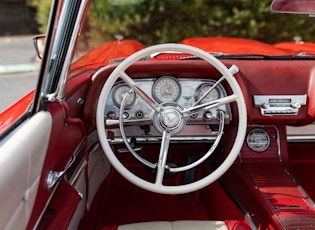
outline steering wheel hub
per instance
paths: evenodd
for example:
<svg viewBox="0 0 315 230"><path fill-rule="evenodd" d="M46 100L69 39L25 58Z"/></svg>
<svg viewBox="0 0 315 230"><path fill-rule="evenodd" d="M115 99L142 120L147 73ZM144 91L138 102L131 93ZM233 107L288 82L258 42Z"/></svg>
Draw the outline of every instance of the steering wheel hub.
<svg viewBox="0 0 315 230"><path fill-rule="evenodd" d="M174 103L167 103L160 105L164 108L160 111L155 113L154 120L153 118L153 123L156 129L161 133L163 133L163 131L167 131L174 135L175 134L179 133L185 127L186 123L186 118L183 118L180 112L182 109L180 106Z"/></svg>

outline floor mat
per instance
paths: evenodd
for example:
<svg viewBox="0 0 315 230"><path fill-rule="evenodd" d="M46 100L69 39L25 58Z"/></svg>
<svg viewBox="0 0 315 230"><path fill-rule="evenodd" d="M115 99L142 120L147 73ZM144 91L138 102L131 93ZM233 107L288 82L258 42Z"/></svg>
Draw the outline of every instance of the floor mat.
<svg viewBox="0 0 315 230"><path fill-rule="evenodd" d="M121 224L126 224L135 222L156 221L165 220L169 221L178 220L206 220L207 217L200 203L192 197L181 199L179 195L166 195L153 193L142 189L132 184L125 179L114 170L113 170L109 178L108 178L110 186L107 191L98 225L99 228Z"/></svg>

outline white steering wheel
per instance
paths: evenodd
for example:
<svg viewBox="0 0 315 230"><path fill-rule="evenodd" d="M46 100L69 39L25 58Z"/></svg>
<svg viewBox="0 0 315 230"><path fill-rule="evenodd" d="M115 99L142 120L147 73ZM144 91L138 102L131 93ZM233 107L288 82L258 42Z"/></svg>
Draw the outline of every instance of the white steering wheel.
<svg viewBox="0 0 315 230"><path fill-rule="evenodd" d="M227 171L236 159L244 141L247 124L247 114L245 101L240 86L229 69L219 60L203 50L183 44L161 44L146 48L135 53L119 64L109 77L103 87L98 102L96 120L97 129L101 145L108 159L116 170L128 180L134 184L144 189L154 192L166 194L182 194L198 190L210 184L215 181ZM134 81L126 73L126 69L139 60L152 54L162 52L176 52L188 53L203 59L217 69L228 83L232 91L231 95L219 99L213 102L193 106L187 109L180 109L171 103L166 106L157 102L138 87ZM163 185L164 173L166 169L175 172L187 170L203 162L213 151L220 140L221 136L219 136L208 152L199 160L189 165L178 168L170 168L166 163L171 136L175 133L179 133L186 124L185 120L188 114L192 114L196 111L202 111L217 107L224 104L232 103L236 102L238 113L238 129L233 146L229 154L219 167L203 178L195 181L189 184L174 186ZM104 117L105 106L111 89L119 78L122 80L148 104L155 110L156 126L158 125L162 136L159 159L155 164L148 162L140 157L138 160L152 168L156 168L156 178L154 183L148 181L135 175L130 171L118 160L111 147L105 130ZM120 129L125 142L129 150L134 153L124 135L123 127L122 110L120 114ZM124 106L120 106L123 111ZM172 117L171 123L169 117ZM138 159L138 155L134 154Z"/></svg>

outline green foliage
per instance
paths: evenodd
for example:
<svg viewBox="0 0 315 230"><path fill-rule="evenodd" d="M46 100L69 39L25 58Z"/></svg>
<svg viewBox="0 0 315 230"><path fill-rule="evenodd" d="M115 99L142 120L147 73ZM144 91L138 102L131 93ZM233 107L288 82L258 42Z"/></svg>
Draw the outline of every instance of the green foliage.
<svg viewBox="0 0 315 230"><path fill-rule="evenodd" d="M292 40L293 36L300 36L306 41L314 41L312 35L315 31L315 26L314 19L304 15L282 14L270 13L270 7L271 0L106 0L91 0L90 6L92 9L88 14L88 24L84 26L89 32L89 37L97 44L105 40L114 40L116 35L122 35L126 39L133 39L141 42L147 45L166 42L178 42L185 38L192 37L219 36L239 37L248 38L259 40L269 43ZM38 7L38 21L42 27L42 32L47 22L47 8L49 0L28 0L33 5Z"/></svg>
<svg viewBox="0 0 315 230"><path fill-rule="evenodd" d="M229 0L151 0L133 0L131 4L125 5L112 3L120 1L92 1L93 14L89 15L93 20L91 27L91 36L95 38L102 37L110 40L117 34L121 34L127 39L134 39L148 45L166 42L177 42L185 38L190 37L220 36L239 37L255 39L270 43L292 40L293 37L298 35L307 41L314 41L312 35L315 31L315 27L312 19L305 15L278 14L270 12L270 4L271 0L239 0L235 1ZM125 0L124 3L132 1Z"/></svg>
<svg viewBox="0 0 315 230"><path fill-rule="evenodd" d="M45 33L46 31L47 26L49 17L50 9L52 0L27 0L27 3L31 6L35 7L37 10L36 16L36 20L39 25L39 30L41 33Z"/></svg>

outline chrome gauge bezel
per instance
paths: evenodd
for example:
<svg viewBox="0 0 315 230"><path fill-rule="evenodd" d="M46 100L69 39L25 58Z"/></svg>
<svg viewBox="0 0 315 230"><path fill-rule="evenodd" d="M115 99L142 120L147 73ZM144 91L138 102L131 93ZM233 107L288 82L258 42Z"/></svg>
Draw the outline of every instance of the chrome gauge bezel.
<svg viewBox="0 0 315 230"><path fill-rule="evenodd" d="M159 78L154 82L154 83L152 87L152 95L155 100L160 103L165 103L176 102L179 98L181 94L181 86L178 80L175 78L171 76L164 76ZM168 97L163 97L159 91L161 91L162 86L163 87L164 87L168 86L166 85L175 87L173 92L171 92L172 94L167 98Z"/></svg>
<svg viewBox="0 0 315 230"><path fill-rule="evenodd" d="M200 95L200 94L205 87L209 88L209 89L215 85L215 82L207 82L199 85L194 94L194 98L196 102L204 95ZM216 86L207 94L211 94L211 96L214 91L216 94L215 98L213 98L211 97L210 99L206 97L199 102L199 104L201 104L206 103L211 101L216 100L222 97L221 92L217 86Z"/></svg>
<svg viewBox="0 0 315 230"><path fill-rule="evenodd" d="M268 132L261 128L254 128L248 132L246 139L247 145L252 151L257 152L262 152L268 149L268 148L270 144L270 137Z"/></svg>
<svg viewBox="0 0 315 230"><path fill-rule="evenodd" d="M116 84L113 89L112 94L112 100L115 105L120 108L122 101L124 97L123 95L118 95L121 94L120 90L122 90L123 88L127 89L123 91L126 93L130 91L129 98L126 103L125 106L125 108L129 108L130 107L134 104L136 99L136 95L135 92L131 91L130 93L131 88L126 84Z"/></svg>

